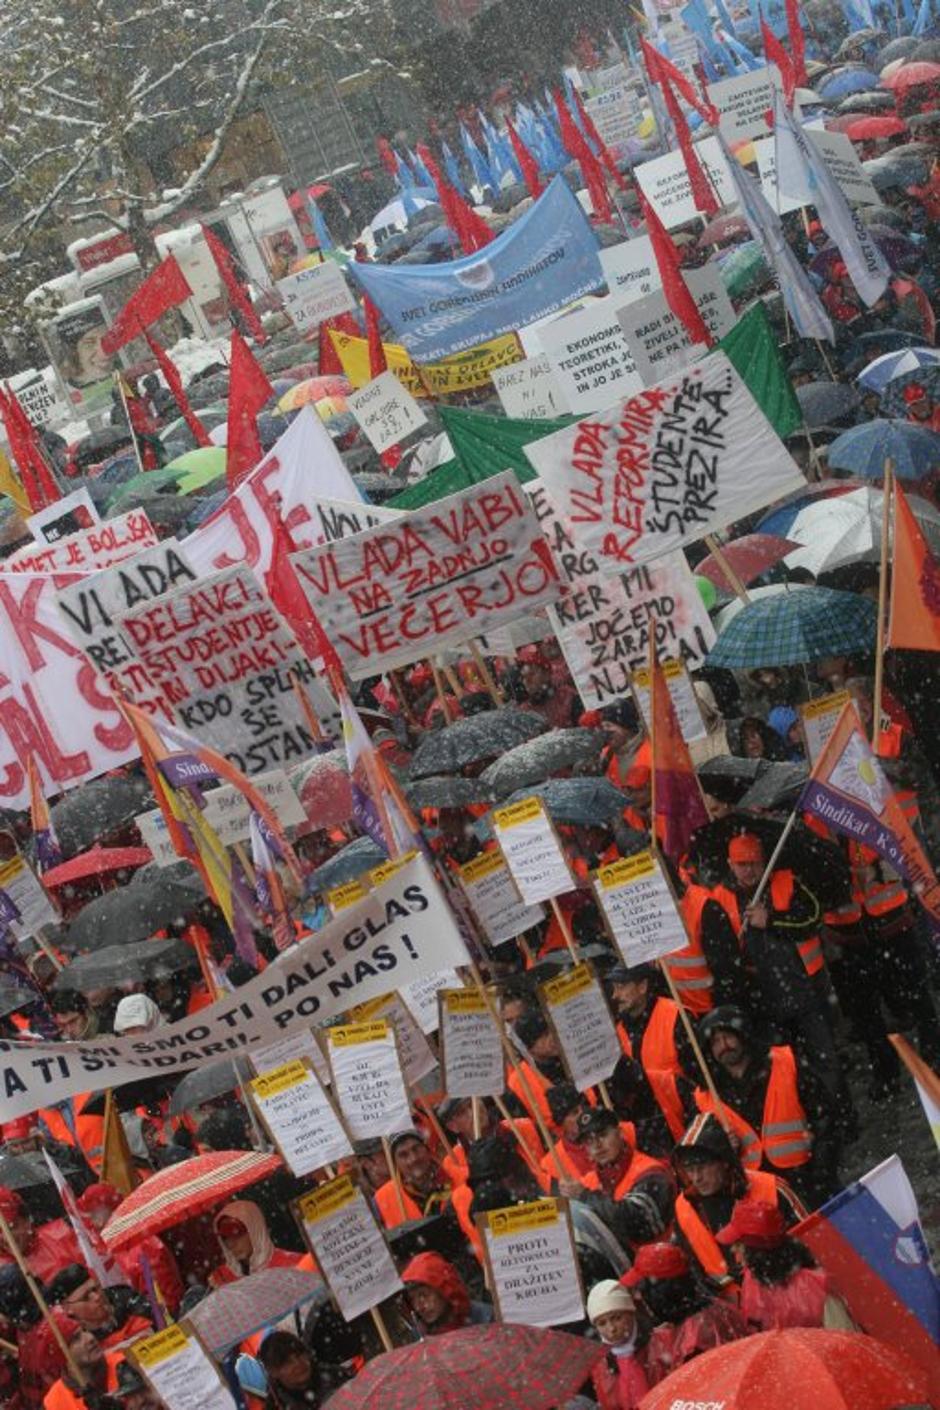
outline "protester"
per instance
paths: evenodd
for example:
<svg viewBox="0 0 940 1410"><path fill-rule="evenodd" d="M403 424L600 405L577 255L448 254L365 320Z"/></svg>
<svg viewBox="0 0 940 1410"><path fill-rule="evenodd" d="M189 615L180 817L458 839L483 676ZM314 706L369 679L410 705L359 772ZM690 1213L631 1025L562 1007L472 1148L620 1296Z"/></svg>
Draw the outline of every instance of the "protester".
<svg viewBox="0 0 940 1410"><path fill-rule="evenodd" d="M212 1274L211 1281L214 1286L220 1286L245 1276L270 1268L297 1266L301 1255L274 1246L264 1215L258 1205L248 1200L234 1200L224 1206L214 1219L213 1225L224 1255L224 1262Z"/></svg>
<svg viewBox="0 0 940 1410"><path fill-rule="evenodd" d="M81 1384L76 1381L53 1338L49 1337L50 1358L61 1365L61 1374L51 1385L43 1397L44 1410L94 1410L101 1394L113 1394L118 1387L117 1370L123 1359L123 1352L106 1350L96 1336L63 1312L57 1311L51 1314L60 1332L76 1370L82 1378Z"/></svg>
<svg viewBox="0 0 940 1410"><path fill-rule="evenodd" d="M277 1329L269 1333L261 1343L258 1356L267 1375L269 1391L267 1401L268 1410L317 1410L347 1378L342 1369L322 1364L316 1360L307 1345L291 1332Z"/></svg>
<svg viewBox="0 0 940 1410"><path fill-rule="evenodd" d="M17 1249L33 1276L43 1282L50 1280L61 1267L82 1262L82 1254L74 1231L65 1219L57 1219L36 1225L23 1199L17 1192L0 1186L0 1214L5 1220ZM14 1255L4 1236L0 1233L0 1267L15 1263Z"/></svg>
<svg viewBox="0 0 940 1410"><path fill-rule="evenodd" d="M374 1191L375 1202L386 1228L392 1229L409 1219L416 1219L447 1206L452 1196L453 1184L424 1139L416 1130L392 1136L389 1147L396 1174Z"/></svg>
<svg viewBox="0 0 940 1410"><path fill-rule="evenodd" d="M139 1293L146 1293L148 1276L152 1279L160 1297L171 1312L175 1312L183 1296L184 1286L176 1261L164 1241L158 1235L148 1235L116 1253L116 1258L130 1285ZM95 1182L82 1193L77 1202L79 1212L98 1231L103 1229L111 1215L125 1198L115 1186L102 1182Z"/></svg>
<svg viewBox="0 0 940 1410"><path fill-rule="evenodd" d="M154 1330L152 1311L147 1301L127 1285L102 1286L96 1277L82 1264L71 1264L59 1270L46 1286L45 1294L48 1304L59 1306L84 1329L93 1333L105 1348L116 1347L136 1337L144 1336Z"/></svg>
<svg viewBox="0 0 940 1410"><path fill-rule="evenodd" d="M562 1194L584 1199L584 1191L599 1191L618 1204L625 1203L637 1212L640 1228L647 1239L653 1237L668 1227L671 1220L675 1195L675 1184L668 1165L635 1148L628 1139L633 1133L621 1124L614 1113L601 1106L580 1114L578 1133L592 1167L582 1179L558 1180Z"/></svg>
<svg viewBox="0 0 940 1410"><path fill-rule="evenodd" d="M645 1349L640 1336L635 1301L629 1289L614 1280L603 1280L592 1287L588 1295L586 1308L589 1321L607 1350L607 1354L592 1373L593 1386L601 1410L636 1410L649 1387L645 1369Z"/></svg>
<svg viewBox="0 0 940 1410"><path fill-rule="evenodd" d="M432 1251L416 1255L401 1271L401 1280L405 1286L405 1300L422 1338L441 1335L468 1325L479 1325L493 1320L492 1309L483 1304L472 1301L466 1287L457 1270L445 1259Z"/></svg>
<svg viewBox="0 0 940 1410"><path fill-rule="evenodd" d="M686 1253L674 1243L647 1243L638 1250L632 1268L622 1279L626 1288L637 1288L654 1324L646 1351L646 1373L650 1386L655 1385L677 1367L705 1351L747 1335L747 1326L740 1312L729 1302L708 1292L693 1274Z"/></svg>

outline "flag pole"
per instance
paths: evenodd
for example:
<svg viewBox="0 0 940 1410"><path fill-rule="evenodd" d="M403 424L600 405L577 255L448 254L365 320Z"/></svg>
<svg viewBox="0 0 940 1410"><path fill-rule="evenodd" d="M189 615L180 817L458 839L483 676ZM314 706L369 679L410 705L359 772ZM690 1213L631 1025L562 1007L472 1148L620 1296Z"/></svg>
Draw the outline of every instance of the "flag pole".
<svg viewBox="0 0 940 1410"><path fill-rule="evenodd" d="M123 377L119 371L114 371L113 378L119 391L121 401L131 438L139 473L144 475L145 469L133 425L130 415L124 387Z"/></svg>
<svg viewBox="0 0 940 1410"><path fill-rule="evenodd" d="M751 600L744 583L731 564L714 534L707 534L705 538L706 545L734 592L745 605L749 604Z"/></svg>
<svg viewBox="0 0 940 1410"><path fill-rule="evenodd" d="M484 657L475 641L471 638L467 642L474 661L494 704L497 708L505 703L502 693L496 682Z"/></svg>
<svg viewBox="0 0 940 1410"><path fill-rule="evenodd" d="M888 456L884 463L884 473L878 602L878 612L873 699L873 714L871 728L871 742L873 750L877 753L881 729L881 714L883 687L888 561L893 493L893 460Z"/></svg>

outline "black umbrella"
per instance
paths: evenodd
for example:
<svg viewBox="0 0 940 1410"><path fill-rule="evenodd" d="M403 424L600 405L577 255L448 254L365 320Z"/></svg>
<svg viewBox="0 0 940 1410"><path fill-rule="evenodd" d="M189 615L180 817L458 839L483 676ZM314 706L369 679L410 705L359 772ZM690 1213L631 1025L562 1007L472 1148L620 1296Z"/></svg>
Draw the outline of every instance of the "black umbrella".
<svg viewBox="0 0 940 1410"><path fill-rule="evenodd" d="M890 63L898 59L906 59L918 48L920 41L916 36L904 35L891 40L879 50L874 62L876 67L879 72Z"/></svg>
<svg viewBox="0 0 940 1410"><path fill-rule="evenodd" d="M0 1017L4 1017L10 1014L26 1008L37 1001L37 993L25 987L11 983L0 983Z"/></svg>
<svg viewBox="0 0 940 1410"><path fill-rule="evenodd" d="M415 809L432 808L457 808L480 803L492 804L498 796L495 790L481 778L465 778L461 776L430 776L405 785L405 792L410 805Z"/></svg>
<svg viewBox="0 0 940 1410"><path fill-rule="evenodd" d="M763 761L766 766L740 799L740 806L747 809L754 808L770 811L775 809L792 806L807 780L809 772L808 765L796 762Z"/></svg>
<svg viewBox="0 0 940 1410"><path fill-rule="evenodd" d="M737 804L746 792L766 769L768 761L733 755L719 755L705 762L697 771L703 790L710 796L728 804Z"/></svg>
<svg viewBox="0 0 940 1410"><path fill-rule="evenodd" d="M534 783L539 783L561 770L598 758L607 739L602 730L584 728L568 728L551 730L511 749L487 768L480 777L501 796Z"/></svg>
<svg viewBox="0 0 940 1410"><path fill-rule="evenodd" d="M205 893L201 887L197 890L191 883L167 877L164 869L148 867L145 877L138 874L126 885L108 892L88 903L73 920L63 940L63 948L72 954L100 950L112 944L117 936L125 943L145 940L172 921L184 918L204 899Z"/></svg>
<svg viewBox="0 0 940 1410"><path fill-rule="evenodd" d="M360 876L369 870L385 863L388 859L385 852L369 837L359 837L343 848L309 875L308 888L314 891L328 891Z"/></svg>
<svg viewBox="0 0 940 1410"><path fill-rule="evenodd" d="M144 779L126 775L95 779L72 790L50 809L50 818L65 860L89 849L95 841L99 841L154 804L148 783Z"/></svg>
<svg viewBox="0 0 940 1410"><path fill-rule="evenodd" d="M919 42L915 51L912 56L913 61L918 62L940 63L940 39L934 38L928 38Z"/></svg>
<svg viewBox="0 0 940 1410"><path fill-rule="evenodd" d="M796 390L805 423L812 429L823 425L837 423L852 416L859 403L859 393L853 385L829 381L802 384Z"/></svg>
<svg viewBox="0 0 940 1410"><path fill-rule="evenodd" d="M837 107L837 112L841 114L862 113L869 113L889 110L893 111L895 107L895 99L893 94L889 92L876 90L874 91L851 94L840 102Z"/></svg>
<svg viewBox="0 0 940 1410"><path fill-rule="evenodd" d="M540 784L518 790L506 799L506 806L530 796L540 797L551 816L559 823L578 824L587 826L607 824L622 816L627 803L625 795L604 777L578 777L570 778L550 779Z"/></svg>
<svg viewBox="0 0 940 1410"><path fill-rule="evenodd" d="M180 939L148 939L131 943L113 944L92 953L82 955L64 968L57 976L53 986L57 990L77 990L81 992L172 976L178 972L198 970L198 961L193 949Z"/></svg>
<svg viewBox="0 0 940 1410"><path fill-rule="evenodd" d="M412 780L433 774L454 774L465 766L487 758L495 758L546 730L546 721L538 714L509 705L498 710L483 713L460 720L426 737L419 745L412 759L408 774Z"/></svg>
<svg viewBox="0 0 940 1410"><path fill-rule="evenodd" d="M198 1107L213 1099L229 1094L241 1086L243 1080L232 1060L224 1060L189 1072L181 1079L172 1096L169 1107L169 1116L181 1116L187 1111Z"/></svg>
<svg viewBox="0 0 940 1410"><path fill-rule="evenodd" d="M791 831L777 864L781 868L791 868L827 909L844 903L850 893L849 866L840 847L820 837L798 821ZM724 817L710 822L697 830L692 839L689 856L698 880L704 885L711 886L726 878L728 873L727 852L730 839L744 831L757 835L763 844L765 858L769 859L787 821L780 816L760 815L737 810Z"/></svg>

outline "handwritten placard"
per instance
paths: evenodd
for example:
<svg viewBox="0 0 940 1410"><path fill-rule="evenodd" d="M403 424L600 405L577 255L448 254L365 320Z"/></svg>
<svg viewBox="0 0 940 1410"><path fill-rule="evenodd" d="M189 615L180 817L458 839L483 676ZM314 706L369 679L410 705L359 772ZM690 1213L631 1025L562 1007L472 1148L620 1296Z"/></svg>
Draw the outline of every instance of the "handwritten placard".
<svg viewBox="0 0 940 1410"><path fill-rule="evenodd" d="M533 796L491 813L495 836L524 902L533 905L573 889L574 882L564 853L540 799Z"/></svg>
<svg viewBox="0 0 940 1410"><path fill-rule="evenodd" d="M357 1024L338 1026L327 1030L327 1050L333 1081L333 1090L353 1139L358 1140L391 1135L412 1128L412 1120L393 1028L389 1022L380 1019Z"/></svg>
<svg viewBox="0 0 940 1410"><path fill-rule="evenodd" d="M348 404L364 433L376 451L380 453L404 441L407 437L427 424L427 418L416 400L402 384L394 371L387 370L347 397Z"/></svg>
<svg viewBox="0 0 940 1410"><path fill-rule="evenodd" d="M501 1322L534 1326L555 1326L581 1321L585 1314L575 1246L566 1205L563 1201L549 1198L491 1211L479 1217L477 1223L483 1238L486 1261L490 1274L490 1284Z"/></svg>
<svg viewBox="0 0 940 1410"><path fill-rule="evenodd" d="M449 1097L483 1097L501 1094L505 1087L503 1050L498 1026L483 995L472 989L465 988L438 992L440 1011L440 1034L445 1091Z"/></svg>
<svg viewBox="0 0 940 1410"><path fill-rule="evenodd" d="M694 691L691 680L683 662L676 660L663 660L661 664L664 678L672 701L683 738L689 743L705 738L707 731L697 697ZM633 672L633 690L639 710L648 729L650 716L650 674L646 668Z"/></svg>
<svg viewBox="0 0 940 1410"><path fill-rule="evenodd" d="M681 917L656 859L647 851L617 861L599 869L594 884L596 895L612 935L628 966L632 966L651 961L685 947L688 939Z"/></svg>
<svg viewBox="0 0 940 1410"><path fill-rule="evenodd" d="M299 332L307 332L318 327L324 320L355 309L355 301L339 266L333 260L326 260L321 264L286 276L275 283L282 297L285 310Z"/></svg>
<svg viewBox="0 0 940 1410"><path fill-rule="evenodd" d="M545 419L557 417L566 411L567 405L556 380L548 354L540 354L492 371L491 378L507 416L516 419Z"/></svg>
<svg viewBox="0 0 940 1410"><path fill-rule="evenodd" d="M572 1081L579 1091L584 1091L609 1077L623 1052L603 993L587 964L579 964L568 972L542 984L541 992L551 1024L557 1036Z"/></svg>
<svg viewBox="0 0 940 1410"><path fill-rule="evenodd" d="M488 942L493 945L499 945L513 939L541 921L546 913L541 905L527 905L522 899L504 858L498 852L483 852L478 856L461 867L459 873L460 883Z"/></svg>
<svg viewBox="0 0 940 1410"><path fill-rule="evenodd" d="M297 1202L301 1226L321 1272L345 1319L350 1321L404 1288L379 1227L361 1191L356 1188L348 1176L342 1176L321 1186Z"/></svg>
<svg viewBox="0 0 940 1410"><path fill-rule="evenodd" d="M352 1146L332 1106L313 1069L299 1058L253 1078L250 1085L258 1113L292 1173L296 1176L303 1176L353 1153Z"/></svg>

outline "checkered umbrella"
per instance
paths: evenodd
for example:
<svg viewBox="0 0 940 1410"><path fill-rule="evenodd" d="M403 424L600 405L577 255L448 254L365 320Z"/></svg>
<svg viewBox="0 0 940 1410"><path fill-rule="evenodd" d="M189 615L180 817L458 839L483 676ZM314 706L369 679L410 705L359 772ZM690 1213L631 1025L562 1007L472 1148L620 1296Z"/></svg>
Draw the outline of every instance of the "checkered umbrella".
<svg viewBox="0 0 940 1410"><path fill-rule="evenodd" d="M272 1267L224 1285L200 1302L188 1316L214 1357L224 1356L231 1348L267 1325L274 1325L294 1310L308 1303L329 1298L329 1292L322 1278L311 1272L289 1267Z"/></svg>
<svg viewBox="0 0 940 1410"><path fill-rule="evenodd" d="M707 665L732 669L756 669L761 667L800 664L828 657L872 652L875 644L877 608L869 599L850 593L815 587L756 600L743 608L721 633L707 660Z"/></svg>
<svg viewBox="0 0 940 1410"><path fill-rule="evenodd" d="M330 1398L330 1410L468 1410L549 1410L573 1397L605 1352L604 1346L569 1334L518 1325L472 1326L425 1340L373 1358L359 1375Z"/></svg>
<svg viewBox="0 0 940 1410"><path fill-rule="evenodd" d="M112 1250L120 1249L191 1218L230 1198L244 1188L263 1179L282 1167L280 1156L252 1151L223 1151L208 1153L169 1167L144 1180L116 1209L101 1232L104 1240Z"/></svg>

